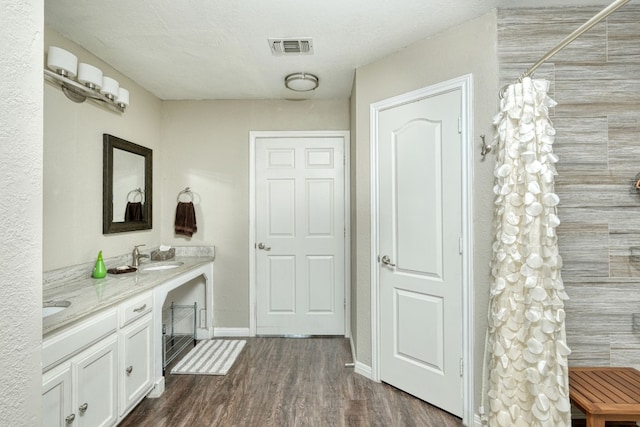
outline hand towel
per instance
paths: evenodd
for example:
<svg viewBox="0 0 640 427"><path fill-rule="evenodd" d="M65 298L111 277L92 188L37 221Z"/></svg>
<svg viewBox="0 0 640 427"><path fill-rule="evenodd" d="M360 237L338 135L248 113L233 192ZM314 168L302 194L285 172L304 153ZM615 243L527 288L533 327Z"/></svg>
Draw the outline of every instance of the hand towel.
<svg viewBox="0 0 640 427"><path fill-rule="evenodd" d="M143 221L143 207L141 202L127 202L124 218L125 222L130 222L137 221L135 222Z"/></svg>
<svg viewBox="0 0 640 427"><path fill-rule="evenodd" d="M197 231L195 211L194 206L192 202L179 202L176 209L175 224L175 234L181 235L185 235L190 237Z"/></svg>

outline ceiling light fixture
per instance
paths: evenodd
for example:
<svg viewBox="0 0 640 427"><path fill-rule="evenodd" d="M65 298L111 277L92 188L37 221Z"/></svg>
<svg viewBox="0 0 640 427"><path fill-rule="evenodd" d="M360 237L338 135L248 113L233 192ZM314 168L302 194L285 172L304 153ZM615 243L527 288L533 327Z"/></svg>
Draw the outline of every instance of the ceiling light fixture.
<svg viewBox="0 0 640 427"><path fill-rule="evenodd" d="M293 73L286 76L284 80L284 83L287 88L293 91L300 92L305 92L309 91L314 90L319 87L319 80L317 76L313 74L307 73Z"/></svg>
<svg viewBox="0 0 640 427"><path fill-rule="evenodd" d="M55 83L59 83L64 94L73 102L81 103L88 99L98 102L120 112L124 112L129 103L129 91L119 86L119 83L114 79L103 75L102 70L89 64L83 63L78 64L77 57L70 52L55 46L49 46L47 60L47 67L44 71L44 77Z"/></svg>

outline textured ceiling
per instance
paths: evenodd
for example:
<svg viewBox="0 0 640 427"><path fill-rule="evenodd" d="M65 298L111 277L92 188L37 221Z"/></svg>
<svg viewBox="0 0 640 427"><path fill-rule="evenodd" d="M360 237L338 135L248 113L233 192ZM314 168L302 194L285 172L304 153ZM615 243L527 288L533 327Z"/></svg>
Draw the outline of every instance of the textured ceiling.
<svg viewBox="0 0 640 427"><path fill-rule="evenodd" d="M312 72L320 77L320 88L303 97L328 98L348 98L350 93L355 69L385 56L419 40L483 14L497 7L529 7L607 4L600 1L584 0L439 0L286 0L45 0L45 22L47 26L85 48L162 99L275 99L297 97L294 93L283 88L283 80L286 75L295 72ZM272 55L267 41L268 37L312 37L314 55L278 56Z"/></svg>

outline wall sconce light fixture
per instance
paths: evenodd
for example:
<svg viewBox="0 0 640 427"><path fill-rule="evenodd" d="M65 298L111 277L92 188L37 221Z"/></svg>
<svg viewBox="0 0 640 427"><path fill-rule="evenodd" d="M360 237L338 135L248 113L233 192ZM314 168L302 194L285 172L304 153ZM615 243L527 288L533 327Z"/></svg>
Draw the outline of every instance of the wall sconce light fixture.
<svg viewBox="0 0 640 427"><path fill-rule="evenodd" d="M78 63L77 57L70 52L55 46L49 46L46 65L49 69L44 69L44 77L55 83L59 83L65 96L74 102L81 103L88 99L98 102L120 112L124 112L129 103L129 91L121 87L115 79L103 75L103 71L92 65L85 63Z"/></svg>
<svg viewBox="0 0 640 427"><path fill-rule="evenodd" d="M305 92L309 91L314 90L319 87L319 80L317 76L313 74L307 73L293 73L286 76L284 80L284 85L289 89L298 92Z"/></svg>

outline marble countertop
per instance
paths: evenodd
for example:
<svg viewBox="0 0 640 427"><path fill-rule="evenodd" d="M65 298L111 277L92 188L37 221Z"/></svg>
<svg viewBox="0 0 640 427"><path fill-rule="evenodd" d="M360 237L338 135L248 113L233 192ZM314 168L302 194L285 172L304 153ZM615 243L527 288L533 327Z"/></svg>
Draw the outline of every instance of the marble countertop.
<svg viewBox="0 0 640 427"><path fill-rule="evenodd" d="M67 308L59 312L43 318L43 337L62 327L70 324L99 311L116 305L126 299L153 288L181 275L213 261L215 256L178 256L170 260L154 262L143 262L137 272L118 274L108 274L104 279L95 279L90 277L76 278L72 280L57 281L54 285L45 283L43 289L43 302L56 301L68 301L72 304ZM170 263L173 262L184 262L180 267L170 269L154 271L143 271L144 267L156 264Z"/></svg>

